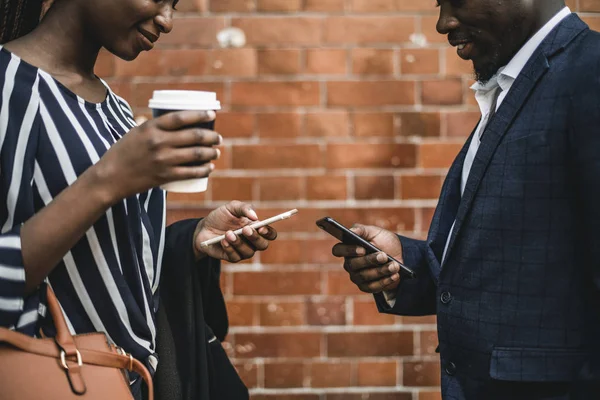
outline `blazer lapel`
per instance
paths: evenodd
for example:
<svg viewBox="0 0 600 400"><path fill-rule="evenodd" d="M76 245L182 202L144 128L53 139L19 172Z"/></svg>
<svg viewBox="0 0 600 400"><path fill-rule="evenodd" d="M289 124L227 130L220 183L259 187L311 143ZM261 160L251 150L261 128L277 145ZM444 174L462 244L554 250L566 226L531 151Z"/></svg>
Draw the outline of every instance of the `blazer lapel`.
<svg viewBox="0 0 600 400"><path fill-rule="evenodd" d="M427 241L429 246L433 252L434 257L430 259L430 264L433 275L437 278L441 269L441 263L443 252L451 227L454 222L461 199L460 191L462 170L465 158L470 144L477 127L481 121L479 121L451 166L449 170L440 194L440 198L431 222Z"/></svg>
<svg viewBox="0 0 600 400"><path fill-rule="evenodd" d="M460 233L465 218L470 210L481 181L490 162L499 144L532 91L549 68L549 58L562 49L587 27L576 15L572 14L560 23L545 39L526 65L513 84L508 94L503 101L494 117L486 128L485 136L476 154L457 213L448 248L446 258L450 256L457 238Z"/></svg>

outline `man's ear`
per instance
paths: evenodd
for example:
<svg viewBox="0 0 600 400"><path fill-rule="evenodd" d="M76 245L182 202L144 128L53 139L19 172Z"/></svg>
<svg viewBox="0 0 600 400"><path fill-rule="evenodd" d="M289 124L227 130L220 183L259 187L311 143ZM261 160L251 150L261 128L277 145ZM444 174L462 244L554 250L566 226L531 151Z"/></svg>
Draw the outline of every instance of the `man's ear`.
<svg viewBox="0 0 600 400"><path fill-rule="evenodd" d="M54 4L55 0L42 0L42 5L40 17L40 21L42 20L52 5Z"/></svg>

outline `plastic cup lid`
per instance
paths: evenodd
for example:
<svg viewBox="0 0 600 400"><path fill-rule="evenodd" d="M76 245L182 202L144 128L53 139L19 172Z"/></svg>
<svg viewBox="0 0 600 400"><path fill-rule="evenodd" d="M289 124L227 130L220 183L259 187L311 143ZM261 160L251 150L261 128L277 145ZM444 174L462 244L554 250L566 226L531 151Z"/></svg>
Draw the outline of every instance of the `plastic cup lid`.
<svg viewBox="0 0 600 400"><path fill-rule="evenodd" d="M184 90L158 90L153 92L153 96L149 101L149 108L156 109L179 110L220 110L221 108L220 102L217 100L217 96L215 92L194 91Z"/></svg>

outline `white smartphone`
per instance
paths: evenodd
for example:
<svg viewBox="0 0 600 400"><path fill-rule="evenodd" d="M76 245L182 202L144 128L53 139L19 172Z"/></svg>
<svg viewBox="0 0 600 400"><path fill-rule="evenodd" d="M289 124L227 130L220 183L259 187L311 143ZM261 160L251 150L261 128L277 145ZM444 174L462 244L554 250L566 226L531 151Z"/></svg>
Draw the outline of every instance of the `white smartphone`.
<svg viewBox="0 0 600 400"><path fill-rule="evenodd" d="M297 208L292 210L288 211L261 221L256 221L246 226L248 226L256 230L264 226L269 225L281 220L288 219L294 215L298 212ZM225 238L225 234L217 237L210 239L201 243L201 247L207 247L213 244L218 243ZM233 232L237 235L242 234L243 227Z"/></svg>

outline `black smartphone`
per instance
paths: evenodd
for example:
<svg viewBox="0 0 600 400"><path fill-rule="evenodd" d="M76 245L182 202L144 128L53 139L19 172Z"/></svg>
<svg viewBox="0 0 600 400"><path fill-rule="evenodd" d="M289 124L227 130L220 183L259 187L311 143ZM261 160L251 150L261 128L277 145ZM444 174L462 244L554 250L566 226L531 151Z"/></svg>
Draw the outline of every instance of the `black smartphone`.
<svg viewBox="0 0 600 400"><path fill-rule="evenodd" d="M365 248L367 254L370 254L383 251L356 234L332 218L328 217L325 217L316 221L317 226L337 239L344 244L355 245ZM388 255L388 261L399 263L401 275L411 278L416 278L416 273L401 262Z"/></svg>

